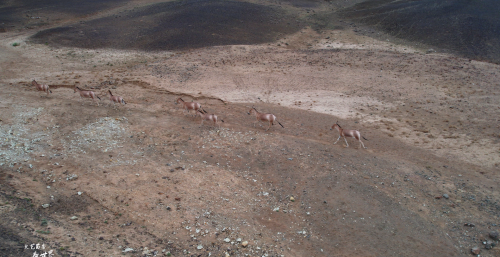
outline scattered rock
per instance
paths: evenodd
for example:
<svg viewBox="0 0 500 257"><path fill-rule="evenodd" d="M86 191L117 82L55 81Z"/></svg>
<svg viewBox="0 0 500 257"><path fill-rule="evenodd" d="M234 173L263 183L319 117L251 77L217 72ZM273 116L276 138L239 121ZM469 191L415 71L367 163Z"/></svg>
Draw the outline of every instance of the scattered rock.
<svg viewBox="0 0 500 257"><path fill-rule="evenodd" d="M465 223L464 226L473 227L474 227L476 226L472 223Z"/></svg>
<svg viewBox="0 0 500 257"><path fill-rule="evenodd" d="M47 204L43 204L42 206L43 208L47 208L51 205Z"/></svg>
<svg viewBox="0 0 500 257"><path fill-rule="evenodd" d="M224 241L224 242L229 243L231 240L229 238L225 238Z"/></svg>
<svg viewBox="0 0 500 257"><path fill-rule="evenodd" d="M443 194L443 196L445 199L449 199L449 195L447 194Z"/></svg>
<svg viewBox="0 0 500 257"><path fill-rule="evenodd" d="M132 248L127 248L121 252L124 252L122 253L132 252L135 250Z"/></svg>
<svg viewBox="0 0 500 257"><path fill-rule="evenodd" d="M199 250L203 249L203 246L202 245L198 245L197 248Z"/></svg>
<svg viewBox="0 0 500 257"><path fill-rule="evenodd" d="M487 241L482 243L485 245L485 249L489 250L493 248L496 244L492 241L488 241L490 240Z"/></svg>
<svg viewBox="0 0 500 257"><path fill-rule="evenodd" d="M72 175L68 175L66 178L66 180L71 181L71 180L75 180L79 177L75 174L70 174Z"/></svg>
<svg viewBox="0 0 500 257"><path fill-rule="evenodd" d="M290 197L290 201L294 202L295 200L295 198L294 197Z"/></svg>
<svg viewBox="0 0 500 257"><path fill-rule="evenodd" d="M476 255L478 255L480 252L481 251L479 247L473 247L471 250L472 253Z"/></svg>
<svg viewBox="0 0 500 257"><path fill-rule="evenodd" d="M241 244L242 247L247 247L248 245L248 241L243 241Z"/></svg>
<svg viewBox="0 0 500 257"><path fill-rule="evenodd" d="M69 219L73 220L77 220L79 218L77 216L73 216Z"/></svg>
<svg viewBox="0 0 500 257"><path fill-rule="evenodd" d="M490 238L494 239L495 240L499 240L499 232L495 231L491 231L489 234Z"/></svg>

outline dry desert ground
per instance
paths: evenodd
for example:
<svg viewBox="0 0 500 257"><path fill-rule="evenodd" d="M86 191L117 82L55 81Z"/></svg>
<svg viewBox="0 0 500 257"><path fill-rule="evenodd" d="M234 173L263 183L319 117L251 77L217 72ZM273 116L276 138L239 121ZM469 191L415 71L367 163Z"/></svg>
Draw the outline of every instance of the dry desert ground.
<svg viewBox="0 0 500 257"><path fill-rule="evenodd" d="M128 49L70 47L32 42L31 36L44 29L116 12L112 9L79 18L63 20L38 27L0 32L0 256L33 256L32 244L43 244L57 256L469 256L473 247L480 247L481 256L499 256L498 235L500 228L500 126L499 65L367 36L351 28L319 30L306 26L269 42L196 47L186 49L149 51ZM173 102L180 97L188 102L199 102L205 110L224 120L219 128L187 113ZM337 122L344 128L360 130L366 150L351 137L337 142L338 132L329 128ZM252 108L275 115L284 128L275 123L271 128L246 113ZM101 99L98 106L74 92L74 86L94 91ZM30 84L33 79L50 86L52 93L47 96ZM127 104L113 106L107 95L108 90L123 97ZM120 12L144 1L136 1L119 8Z"/></svg>

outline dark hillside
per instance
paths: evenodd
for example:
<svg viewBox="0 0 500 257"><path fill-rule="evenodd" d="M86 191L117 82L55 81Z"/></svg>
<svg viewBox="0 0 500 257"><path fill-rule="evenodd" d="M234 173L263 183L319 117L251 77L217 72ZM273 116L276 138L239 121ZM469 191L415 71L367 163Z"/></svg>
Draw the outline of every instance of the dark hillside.
<svg viewBox="0 0 500 257"><path fill-rule="evenodd" d="M372 26L393 36L418 44L424 44L432 46L441 51L458 54L471 59L486 60L496 63L500 62L500 11L500 2L491 0L473 1L464 0L452 1L434 1L430 0L414 1L407 0L397 1L379 0L381 1L367 1L346 9L341 13L345 18Z"/></svg>

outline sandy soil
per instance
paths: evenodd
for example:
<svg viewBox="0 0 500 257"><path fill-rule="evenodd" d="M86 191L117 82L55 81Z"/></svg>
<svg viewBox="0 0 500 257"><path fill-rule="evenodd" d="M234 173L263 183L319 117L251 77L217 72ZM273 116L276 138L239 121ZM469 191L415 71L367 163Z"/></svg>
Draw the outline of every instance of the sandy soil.
<svg viewBox="0 0 500 257"><path fill-rule="evenodd" d="M257 45L216 46L190 50L149 52L105 49L92 50L32 44L28 39L37 29L0 33L0 219L2 256L32 256L34 251L23 246L42 242L58 256L119 256L178 256L469 256L472 247L481 247L481 256L500 256L500 246L487 250L483 242L499 243L488 236L490 232L499 230L500 100L498 93L499 65L434 53L368 37L347 28L345 30L317 31L307 27L292 35L284 36L275 42ZM179 97L200 102L206 111L216 114L225 121L218 130L185 113L173 102ZM352 138L333 145L339 134L329 128L337 121L345 128L358 130L368 139L363 150ZM261 112L274 113L285 128L275 125L267 132L263 123L253 127L254 118L246 114L253 105ZM102 99L97 107L73 92L74 85L95 91ZM113 108L106 96L108 90L124 97L127 104ZM53 93L46 97L31 86L31 79L50 86Z"/></svg>

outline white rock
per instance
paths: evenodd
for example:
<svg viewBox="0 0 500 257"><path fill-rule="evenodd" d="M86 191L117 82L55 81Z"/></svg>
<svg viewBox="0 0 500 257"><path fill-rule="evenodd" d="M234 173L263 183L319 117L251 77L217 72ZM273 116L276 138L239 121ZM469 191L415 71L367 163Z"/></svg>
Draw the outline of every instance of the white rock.
<svg viewBox="0 0 500 257"><path fill-rule="evenodd" d="M78 217L77 216L73 216L69 219L74 220L78 219Z"/></svg>
<svg viewBox="0 0 500 257"><path fill-rule="evenodd" d="M199 250L203 249L203 246L202 245L198 245L197 248Z"/></svg>
<svg viewBox="0 0 500 257"><path fill-rule="evenodd" d="M72 175L68 175L66 178L66 180L75 180L79 177L75 174L70 174Z"/></svg>
<svg viewBox="0 0 500 257"><path fill-rule="evenodd" d="M225 238L224 241L224 242L229 243L231 240L229 238Z"/></svg>
<svg viewBox="0 0 500 257"><path fill-rule="evenodd" d="M122 250L123 253L132 252L135 250L132 248L126 248L123 252Z"/></svg>
<svg viewBox="0 0 500 257"><path fill-rule="evenodd" d="M43 208L47 208L51 205L47 204L43 204L42 206Z"/></svg>

